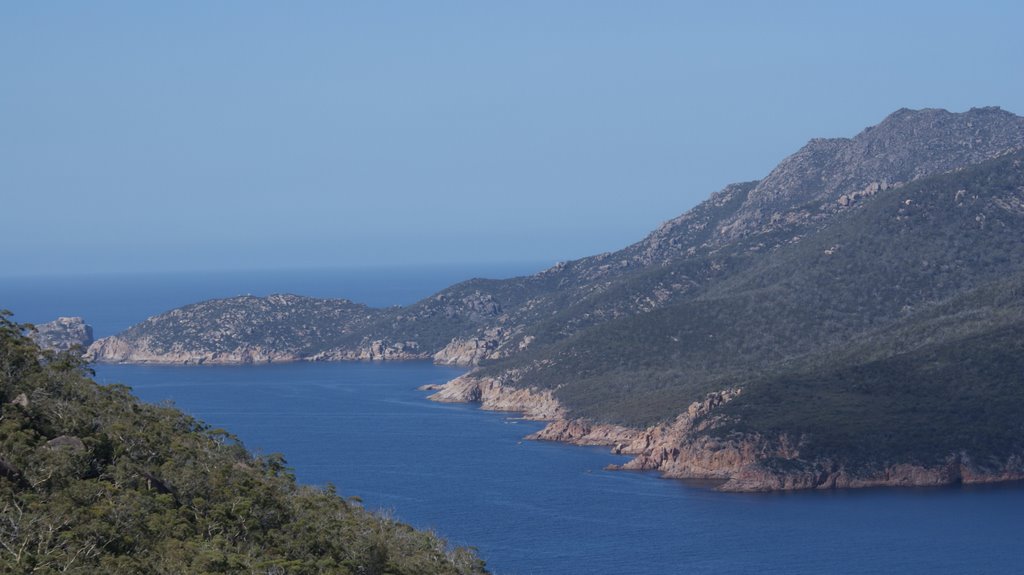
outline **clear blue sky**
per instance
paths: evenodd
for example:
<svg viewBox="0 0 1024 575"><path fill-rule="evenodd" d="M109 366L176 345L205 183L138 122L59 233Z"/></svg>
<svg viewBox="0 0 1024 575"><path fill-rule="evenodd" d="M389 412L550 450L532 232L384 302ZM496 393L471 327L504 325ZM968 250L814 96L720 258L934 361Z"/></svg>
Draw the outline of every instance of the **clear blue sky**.
<svg viewBox="0 0 1024 575"><path fill-rule="evenodd" d="M941 107L956 111L992 104L1024 114L1024 3L1012 2L254 2L6 2L0 8L0 259L3 273L259 268L448 262L556 261L621 248L730 182L760 178L811 137L851 136L900 107Z"/></svg>

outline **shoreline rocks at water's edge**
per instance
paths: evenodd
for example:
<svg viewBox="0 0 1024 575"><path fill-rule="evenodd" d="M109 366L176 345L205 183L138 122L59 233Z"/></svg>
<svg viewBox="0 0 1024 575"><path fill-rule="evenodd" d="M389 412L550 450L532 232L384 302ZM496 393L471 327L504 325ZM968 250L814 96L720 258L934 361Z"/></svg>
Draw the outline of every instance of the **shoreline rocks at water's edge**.
<svg viewBox="0 0 1024 575"><path fill-rule="evenodd" d="M520 412L525 419L544 421L563 420L567 413L549 389L543 391L513 388L503 385L495 378L478 378L469 373L456 378L442 385L421 386L420 390L435 391L428 399L444 403L479 403L484 410L495 411Z"/></svg>
<svg viewBox="0 0 1024 575"><path fill-rule="evenodd" d="M420 350L415 342L403 342L393 343L381 340L372 341L353 349L334 349L306 355L297 351L274 349L259 345L241 345L227 350L191 349L181 345L172 345L169 349L152 346L148 339L130 340L115 335L99 339L92 343L83 356L88 361L107 363L157 364L166 365L230 365L284 363L303 361L332 361L429 360L432 356Z"/></svg>
<svg viewBox="0 0 1024 575"><path fill-rule="evenodd" d="M612 453L633 456L626 464L606 466L612 470L656 471L667 479L723 481L715 489L728 492L757 492L876 487L917 487L991 483L1024 480L1024 460L1013 458L995 472L978 468L966 454L952 454L943 465L927 466L903 463L888 464L873 471L853 471L827 460L804 461L799 459L800 442L784 435L772 438L751 434L721 438L710 432L719 420L715 410L741 393L740 388L711 393L702 400L693 403L673 421L640 429L570 417L551 390L522 389L504 385L498 379L472 376L471 372L443 384L422 386L420 390L436 392L427 398L439 402L478 403L483 410L518 412L526 419L546 421L545 428L524 438L529 440L553 441L582 446L609 446ZM771 461L799 463L786 470L773 468Z"/></svg>

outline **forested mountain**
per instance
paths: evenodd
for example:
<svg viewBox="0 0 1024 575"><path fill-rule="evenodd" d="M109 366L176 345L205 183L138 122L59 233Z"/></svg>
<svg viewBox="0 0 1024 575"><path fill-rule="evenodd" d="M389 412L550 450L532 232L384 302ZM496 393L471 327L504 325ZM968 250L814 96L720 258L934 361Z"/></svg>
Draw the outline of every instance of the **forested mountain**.
<svg viewBox="0 0 1024 575"><path fill-rule="evenodd" d="M100 386L89 379L89 371L78 358L41 350L7 314L0 314L0 563L1 573L157 574L212 573L348 574L361 573L450 574L483 573L483 562L467 549L451 549L438 537L365 511L354 499L342 499L332 490L298 486L280 456L254 457L227 431L212 429L172 408L140 403L125 386Z"/></svg>
<svg viewBox="0 0 1024 575"><path fill-rule="evenodd" d="M522 409L531 408L523 393L546 405L542 411L579 424L578 433L554 426L543 437L599 443L592 425L615 425L620 450L637 454L634 465L678 476L732 478L731 488L809 487L869 483L935 483L1016 477L1022 472L1022 378L1015 348L1021 327L1020 278L1024 276L1024 118L993 107L958 114L940 110L900 110L852 138L813 140L759 181L731 185L624 250L568 262L525 278L465 281L407 308L353 308L351 302L290 297L288 307L273 303L283 296L206 302L164 314L90 347L89 357L102 361L264 361L282 359L393 359L433 357L435 361L480 366L440 394L442 399L469 399L509 407L507 393L517 390ZM224 321L240 307L255 320L234 324ZM338 310L334 315L309 311L318 305ZM260 306L276 306L274 314L262 313Z"/></svg>

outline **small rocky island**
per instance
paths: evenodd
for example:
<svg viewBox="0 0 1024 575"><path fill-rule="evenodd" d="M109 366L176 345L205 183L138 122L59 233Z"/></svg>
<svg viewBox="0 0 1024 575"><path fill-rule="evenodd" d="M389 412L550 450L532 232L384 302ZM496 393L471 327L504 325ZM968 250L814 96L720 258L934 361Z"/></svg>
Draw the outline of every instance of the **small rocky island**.
<svg viewBox="0 0 1024 575"><path fill-rule="evenodd" d="M626 248L560 264L525 278L464 281L410 306L378 309L350 302L283 295L212 300L169 311L91 345L86 356L96 362L249 363L292 361L430 359L438 363L471 366L474 370L437 390L438 401L477 401L489 409L516 410L551 423L534 438L604 445L635 458L623 467L658 471L669 477L721 479L723 489L738 491L970 483L1024 478L1024 118L991 106L963 112L901 109L851 138L813 139L760 180L731 184Z"/></svg>

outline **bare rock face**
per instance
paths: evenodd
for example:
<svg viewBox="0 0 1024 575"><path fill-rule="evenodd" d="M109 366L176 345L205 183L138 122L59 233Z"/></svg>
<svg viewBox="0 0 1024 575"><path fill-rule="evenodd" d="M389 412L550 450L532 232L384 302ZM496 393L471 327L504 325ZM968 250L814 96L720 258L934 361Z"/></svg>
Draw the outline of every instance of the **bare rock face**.
<svg viewBox="0 0 1024 575"><path fill-rule="evenodd" d="M86 450L86 448L82 440L74 436L62 435L46 442L46 447L52 450L65 450L75 452L82 452Z"/></svg>
<svg viewBox="0 0 1024 575"><path fill-rule="evenodd" d="M454 338L444 347L432 355L433 362L439 365L476 366L486 360L498 360L527 349L535 340L535 336L529 335L518 337L520 331L499 326L480 331L475 336Z"/></svg>
<svg viewBox="0 0 1024 575"><path fill-rule="evenodd" d="M1024 144L1024 119L995 107L986 107L958 114L939 109L898 110L877 125L866 129L852 138L814 139L780 164L750 192L737 212L719 225L718 234L723 240L773 230L779 222L808 221L821 217L837 206L849 206L858 199L931 175L944 173L959 167L978 163L1018 149Z"/></svg>
<svg viewBox="0 0 1024 575"><path fill-rule="evenodd" d="M447 383L438 391L428 398L434 401L452 403L480 403L483 410L521 412L526 419L550 420L564 417L565 411L553 394L552 390L541 390L504 386L501 381L493 378L475 377L470 374L466 374Z"/></svg>
<svg viewBox="0 0 1024 575"><path fill-rule="evenodd" d="M632 445L645 433L641 430L610 424L597 424L588 420L576 419L550 421L542 430L525 437L530 440L553 441L590 446L614 446L613 452L622 454L626 446Z"/></svg>
<svg viewBox="0 0 1024 575"><path fill-rule="evenodd" d="M434 363L441 365L449 365L470 366L477 365L482 361L488 359L499 359L503 354L500 348L508 336L505 329L499 327L486 330L476 337L454 337L451 342L433 355Z"/></svg>
<svg viewBox="0 0 1024 575"><path fill-rule="evenodd" d="M373 340L362 345L353 350L345 349L337 349L319 353L308 358L313 361L327 361L368 360L373 361L396 360L407 360L428 359L430 355L421 350L419 345L416 341L394 342L386 340Z"/></svg>
<svg viewBox="0 0 1024 575"><path fill-rule="evenodd" d="M631 443L617 446L616 452L635 455L634 459L616 468L638 470L656 470L669 477L696 479L725 479L731 477L737 470L755 462L764 455L757 445L751 442L717 440L701 433L715 425L717 420L713 413L717 408L740 394L742 390L733 389L709 394L701 401L694 402L672 422L650 427L637 436Z"/></svg>
<svg viewBox="0 0 1024 575"><path fill-rule="evenodd" d="M759 236L784 228L814 227L838 211L847 209L876 194L884 194L920 178L940 174L1007 154L1024 146L1024 118L995 107L985 107L958 114L939 109L898 110L877 125L867 128L852 138L816 138L784 160L761 181L730 185L690 211L667 222L645 239L624 252L644 264L695 254L744 238Z"/></svg>
<svg viewBox="0 0 1024 575"><path fill-rule="evenodd" d="M439 365L453 365L464 366L477 365L494 353L498 346L498 340L479 338L454 338L448 345L433 355L434 362Z"/></svg>
<svg viewBox="0 0 1024 575"><path fill-rule="evenodd" d="M81 317L60 317L53 321L35 326L35 331L29 335L40 347L60 352L67 351L76 346L84 350L93 342L93 334L92 327L86 324Z"/></svg>
<svg viewBox="0 0 1024 575"><path fill-rule="evenodd" d="M25 393L21 393L8 403L15 405L27 410L30 406L30 401Z"/></svg>

